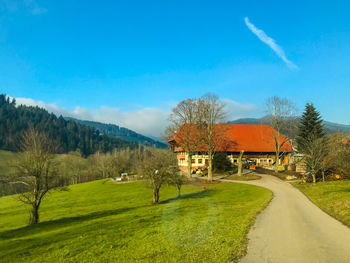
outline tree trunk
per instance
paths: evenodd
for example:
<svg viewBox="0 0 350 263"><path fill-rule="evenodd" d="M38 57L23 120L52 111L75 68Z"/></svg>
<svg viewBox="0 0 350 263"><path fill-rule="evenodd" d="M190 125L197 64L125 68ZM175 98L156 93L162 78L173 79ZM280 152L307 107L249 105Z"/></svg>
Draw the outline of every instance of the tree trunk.
<svg viewBox="0 0 350 263"><path fill-rule="evenodd" d="M213 175L212 174L212 160L210 157L208 160L208 181L210 181L211 183Z"/></svg>
<svg viewBox="0 0 350 263"><path fill-rule="evenodd" d="M178 197L182 196L181 195L181 185L179 184L177 185L178 193Z"/></svg>
<svg viewBox="0 0 350 263"><path fill-rule="evenodd" d="M188 177L191 178L192 176L192 154L188 154L187 163L188 173Z"/></svg>
<svg viewBox="0 0 350 263"><path fill-rule="evenodd" d="M39 206L35 205L34 205L32 207L31 217L30 215L30 220L29 224L31 225L36 224L39 222L39 216L38 209L39 211Z"/></svg>
<svg viewBox="0 0 350 263"><path fill-rule="evenodd" d="M153 192L153 202L154 204L158 204L159 200L159 189L154 189Z"/></svg>
<svg viewBox="0 0 350 263"><path fill-rule="evenodd" d="M275 162L274 171L276 173L278 173L279 161L279 151L276 151L276 158Z"/></svg>
<svg viewBox="0 0 350 263"><path fill-rule="evenodd" d="M322 179L324 183L325 181L325 173L323 169L322 171Z"/></svg>
<svg viewBox="0 0 350 263"><path fill-rule="evenodd" d="M311 171L312 179L313 179L313 183L316 183L316 176L314 171Z"/></svg>
<svg viewBox="0 0 350 263"><path fill-rule="evenodd" d="M238 159L238 169L237 174L238 176L242 176L242 159L244 151L241 151Z"/></svg>

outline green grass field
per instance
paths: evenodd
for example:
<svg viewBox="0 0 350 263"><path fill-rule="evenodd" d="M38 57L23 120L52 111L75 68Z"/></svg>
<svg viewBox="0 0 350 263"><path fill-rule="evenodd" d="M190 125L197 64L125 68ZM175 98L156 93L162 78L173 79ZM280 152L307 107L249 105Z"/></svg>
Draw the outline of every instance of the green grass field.
<svg viewBox="0 0 350 263"><path fill-rule="evenodd" d="M300 190L312 201L323 210L337 219L350 227L350 181L334 181L330 182L321 182L314 184L309 183L307 184L293 184Z"/></svg>
<svg viewBox="0 0 350 263"><path fill-rule="evenodd" d="M43 201L40 214L41 223L34 226L26 226L28 218L28 207L18 202L15 196L0 197L0 262L195 262L226 262L235 261L245 253L247 242L246 235L258 212L262 210L272 198L271 192L263 188L248 185L228 183L220 183L202 186L200 183L183 186L182 197L178 199L175 187L166 186L161 189L161 204L151 205L152 194L150 189L146 188L144 182L117 184L110 181L101 180L68 187L70 191L52 193Z"/></svg>

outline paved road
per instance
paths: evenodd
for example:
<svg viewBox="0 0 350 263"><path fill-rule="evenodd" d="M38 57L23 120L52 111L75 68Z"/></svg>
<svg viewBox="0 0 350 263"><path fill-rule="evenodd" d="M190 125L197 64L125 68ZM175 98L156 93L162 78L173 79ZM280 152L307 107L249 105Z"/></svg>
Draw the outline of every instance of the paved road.
<svg viewBox="0 0 350 263"><path fill-rule="evenodd" d="M250 231L248 235L249 241L247 255L239 262L246 263L257 263L261 262L282 263L312 263L316 262L345 263L350 263L350 229L321 210L316 206L298 190L288 183L268 175L263 175L261 180L252 181L238 182L261 186L270 189L275 196L269 205L258 217L255 224Z"/></svg>

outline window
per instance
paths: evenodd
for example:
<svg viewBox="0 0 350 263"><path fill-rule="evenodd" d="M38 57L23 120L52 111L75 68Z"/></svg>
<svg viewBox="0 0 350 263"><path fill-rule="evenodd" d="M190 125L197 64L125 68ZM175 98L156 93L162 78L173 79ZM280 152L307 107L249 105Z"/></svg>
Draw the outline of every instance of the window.
<svg viewBox="0 0 350 263"><path fill-rule="evenodd" d="M191 159L191 163L194 164L195 163L195 159Z"/></svg>
<svg viewBox="0 0 350 263"><path fill-rule="evenodd" d="M202 164L203 159L202 161L202 159L198 159L198 164Z"/></svg>

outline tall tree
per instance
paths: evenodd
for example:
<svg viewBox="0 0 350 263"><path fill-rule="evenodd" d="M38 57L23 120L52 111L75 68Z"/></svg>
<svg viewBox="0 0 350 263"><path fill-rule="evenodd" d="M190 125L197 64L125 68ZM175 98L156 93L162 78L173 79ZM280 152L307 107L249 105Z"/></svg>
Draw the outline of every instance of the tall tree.
<svg viewBox="0 0 350 263"><path fill-rule="evenodd" d="M187 173L190 178L192 174L192 157L195 151L197 151L200 142L200 138L197 124L199 116L198 101L197 99L188 99L180 102L176 107L172 109L172 114L168 117L171 124L167 127L166 134L168 139L173 136L177 136L177 144L186 152L187 156Z"/></svg>
<svg viewBox="0 0 350 263"><path fill-rule="evenodd" d="M293 103L287 99L276 97L278 96L274 96L267 99L266 105L268 116L269 125L273 128L272 135L271 133L271 138L267 138L267 141L274 147L275 151L275 156L276 160L275 163L274 170L277 174L278 170L279 162L281 150L285 143L287 143L289 139L283 135L282 137L282 132L294 130L295 126L293 120L297 119L295 117L296 109Z"/></svg>
<svg viewBox="0 0 350 263"><path fill-rule="evenodd" d="M296 141L297 147L298 152L304 155L303 162L305 163L307 171L311 174L313 182L316 183L316 176L320 171L325 172L323 171L324 165L324 160L327 154L327 139L324 132L323 121L321 117L319 112L317 111L312 103L307 103L299 124Z"/></svg>
<svg viewBox="0 0 350 263"><path fill-rule="evenodd" d="M37 224L39 221L39 209L43 199L49 191L58 187L63 184L57 174L57 171L53 161L54 156L53 154L57 148L53 142L48 138L46 134L37 132L33 129L29 129L24 135L22 140L20 157L15 167L17 171L17 183L21 183L27 186L27 192L20 194L19 197L20 201L31 206L31 214L29 224Z"/></svg>
<svg viewBox="0 0 350 263"><path fill-rule="evenodd" d="M201 134L201 147L203 146L208 155L208 180L212 182L212 163L216 148L223 144L225 140L225 126L218 124L224 122L226 114L224 109L226 105L215 95L208 93L201 97L198 102L199 104L199 112L200 116L198 124L198 128Z"/></svg>
<svg viewBox="0 0 350 263"><path fill-rule="evenodd" d="M299 123L297 135L296 139L297 147L298 151L302 153L306 152L307 144L310 140L314 140L319 138L323 138L325 135L323 121L321 117L319 112L317 111L312 103L307 103L304 111Z"/></svg>

